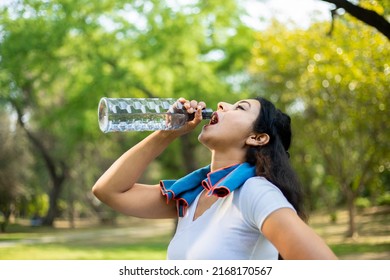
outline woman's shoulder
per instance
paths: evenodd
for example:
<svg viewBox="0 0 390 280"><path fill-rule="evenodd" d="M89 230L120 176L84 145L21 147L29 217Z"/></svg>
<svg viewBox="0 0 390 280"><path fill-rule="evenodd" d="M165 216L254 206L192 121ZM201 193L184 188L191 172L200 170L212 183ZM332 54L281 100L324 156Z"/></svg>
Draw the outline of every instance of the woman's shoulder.
<svg viewBox="0 0 390 280"><path fill-rule="evenodd" d="M281 190L274 184L268 180L264 177L260 176L256 176L248 179L239 189L239 199L242 203L244 200L246 204L250 201L268 200L281 201L287 201Z"/></svg>
<svg viewBox="0 0 390 280"><path fill-rule="evenodd" d="M265 178L260 176L256 176L248 179L238 190L236 197L237 208L240 209L244 219L250 225L255 228L261 228L262 223L269 214L278 209L283 208L289 208L294 209L277 186Z"/></svg>
<svg viewBox="0 0 390 280"><path fill-rule="evenodd" d="M244 184L240 187L246 191L264 191L275 190L281 192L278 187L264 177L260 176L255 176L246 180Z"/></svg>

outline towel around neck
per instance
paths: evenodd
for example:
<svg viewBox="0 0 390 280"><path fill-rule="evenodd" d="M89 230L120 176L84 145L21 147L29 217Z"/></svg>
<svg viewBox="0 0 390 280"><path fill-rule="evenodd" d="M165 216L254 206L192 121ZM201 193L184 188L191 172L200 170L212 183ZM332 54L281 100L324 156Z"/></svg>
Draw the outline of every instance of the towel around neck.
<svg viewBox="0 0 390 280"><path fill-rule="evenodd" d="M207 190L207 196L215 195L219 197L224 197L239 187L248 179L255 176L255 167L247 163L241 163L222 168L210 173L210 165L199 169L177 180L161 180L160 183L162 194L166 196L167 200L167 204L171 199L176 200L177 204L178 214L179 218L184 216L188 207L204 189Z"/></svg>

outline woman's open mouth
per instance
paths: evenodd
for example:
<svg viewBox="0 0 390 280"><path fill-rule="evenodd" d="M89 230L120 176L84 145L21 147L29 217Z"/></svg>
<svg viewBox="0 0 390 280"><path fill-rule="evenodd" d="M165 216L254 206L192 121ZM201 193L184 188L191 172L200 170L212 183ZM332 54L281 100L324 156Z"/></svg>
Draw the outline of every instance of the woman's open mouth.
<svg viewBox="0 0 390 280"><path fill-rule="evenodd" d="M218 123L219 119L218 118L218 114L215 112L214 112L211 117L209 124L209 125L213 125Z"/></svg>

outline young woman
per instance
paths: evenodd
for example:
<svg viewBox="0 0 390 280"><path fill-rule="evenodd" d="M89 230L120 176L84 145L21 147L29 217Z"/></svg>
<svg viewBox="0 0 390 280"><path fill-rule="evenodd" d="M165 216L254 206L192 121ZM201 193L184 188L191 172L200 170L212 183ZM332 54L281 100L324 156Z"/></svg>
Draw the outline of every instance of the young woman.
<svg viewBox="0 0 390 280"><path fill-rule="evenodd" d="M288 151L291 139L290 117L276 109L272 103L262 98L242 100L234 104L220 102L209 124L204 126L198 138L211 152L211 164L176 181L166 180L154 185L138 184L138 180L150 163L176 138L193 130L202 120L201 109L205 107L204 102L188 101L182 98L177 101L183 103L189 114L195 112L195 117L182 128L174 131L156 131L126 152L103 174L93 187L95 196L114 209L127 215L143 218L179 218L176 232L168 248L167 259L276 259L280 256L284 259L336 259L335 255L324 242L305 222L301 189L294 172L290 167Z"/></svg>

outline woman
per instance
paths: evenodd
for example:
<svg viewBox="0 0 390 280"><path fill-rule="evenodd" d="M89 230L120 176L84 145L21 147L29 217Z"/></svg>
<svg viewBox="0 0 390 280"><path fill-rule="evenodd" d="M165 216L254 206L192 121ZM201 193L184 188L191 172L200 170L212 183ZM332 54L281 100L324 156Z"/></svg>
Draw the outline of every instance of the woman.
<svg viewBox="0 0 390 280"><path fill-rule="evenodd" d="M202 120L201 109L205 107L204 102L188 101L182 98L177 101L182 103L189 113L195 113L195 117L182 128L174 131L156 131L125 153L102 175L93 188L95 196L114 209L127 215L143 218L173 218L180 217L175 235L168 248L168 259L277 259L279 255L284 259L337 259L333 253L323 241L305 222L305 216L302 206L302 196L300 187L288 161L288 150L291 139L290 118L275 108L273 104L263 98L242 100L234 104L220 102L209 124L204 126L198 138L211 152L211 164L176 181L167 180L155 185L140 184L138 180L150 163L176 138L193 130Z"/></svg>

